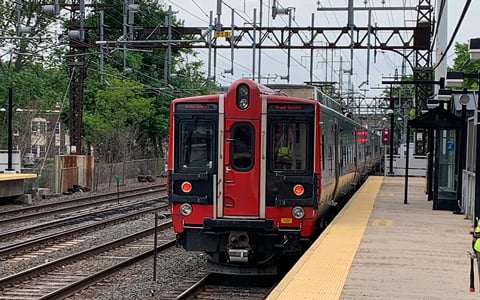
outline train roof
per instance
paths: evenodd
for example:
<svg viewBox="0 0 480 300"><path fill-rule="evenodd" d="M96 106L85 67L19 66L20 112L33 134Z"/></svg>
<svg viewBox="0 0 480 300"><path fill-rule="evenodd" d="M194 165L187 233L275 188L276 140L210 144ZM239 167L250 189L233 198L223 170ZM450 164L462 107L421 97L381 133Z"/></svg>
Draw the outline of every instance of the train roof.
<svg viewBox="0 0 480 300"><path fill-rule="evenodd" d="M311 99L315 100L328 107L338 112L342 112L342 105L336 100L324 93L319 87L311 85L305 84L267 84L268 87L272 89L281 91L284 94L293 97Z"/></svg>

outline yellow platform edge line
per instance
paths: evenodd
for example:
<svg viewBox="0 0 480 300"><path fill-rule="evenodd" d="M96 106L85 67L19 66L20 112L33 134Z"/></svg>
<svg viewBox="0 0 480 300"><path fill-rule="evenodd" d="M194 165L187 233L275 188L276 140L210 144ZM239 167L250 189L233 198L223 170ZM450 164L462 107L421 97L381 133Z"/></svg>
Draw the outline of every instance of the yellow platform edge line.
<svg viewBox="0 0 480 300"><path fill-rule="evenodd" d="M327 228L287 274L277 287L271 292L267 299L289 299L340 299L344 284L363 236L377 196L383 181L383 176L370 176L367 180Z"/></svg>
<svg viewBox="0 0 480 300"><path fill-rule="evenodd" d="M25 179L30 179L37 178L37 174L31 173L17 173L15 174L0 174L0 181L16 180Z"/></svg>

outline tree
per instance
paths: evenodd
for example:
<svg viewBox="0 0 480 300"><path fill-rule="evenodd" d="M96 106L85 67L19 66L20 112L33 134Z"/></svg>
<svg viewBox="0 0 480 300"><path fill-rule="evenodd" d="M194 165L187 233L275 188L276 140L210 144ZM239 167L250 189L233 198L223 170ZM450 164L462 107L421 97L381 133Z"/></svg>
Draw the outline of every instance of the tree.
<svg viewBox="0 0 480 300"><path fill-rule="evenodd" d="M14 130L20 134L15 140L15 146L24 153L30 152L31 140L29 135L31 126L30 122L36 115L42 112L55 110L61 108L65 102L66 90L68 83L68 79L67 75L63 69L55 68L45 69L41 63L25 63L19 71L11 71L7 68L2 68L8 75L0 73L0 108L7 108L8 92L10 86L13 90L13 101L15 110L22 110L14 113ZM2 130L0 133L0 149L6 149L7 131ZM2 124L7 122L7 114L0 112L0 120L2 120ZM9 80L2 81L1 79L9 76ZM5 63L0 61L0 65Z"/></svg>
<svg viewBox="0 0 480 300"><path fill-rule="evenodd" d="M454 63L452 67L448 67L448 71L456 72L460 72L473 74L477 74L480 69L480 61L469 61L469 47L468 43L455 43L455 52L456 56L454 59ZM463 84L461 88L465 88L474 90L478 90L477 79L473 78L464 78Z"/></svg>
<svg viewBox="0 0 480 300"><path fill-rule="evenodd" d="M151 115L153 99L144 97L142 92L143 88L140 84L127 80L123 80L113 77L107 77L108 86L104 89L97 90L95 97L95 109L84 111L84 127L86 135L85 139L96 149L96 153L103 157L107 158L113 162L135 158L135 147L138 143L140 124Z"/></svg>
<svg viewBox="0 0 480 300"><path fill-rule="evenodd" d="M85 26L88 47L85 51L86 77L84 84L84 102L83 137L86 142L94 146L96 153L114 160L127 159L140 156L140 149L145 156L163 156L162 148L168 133L169 105L173 98L214 92L216 86L206 79L201 70L201 62L189 63L185 56L195 54L192 50L172 47L171 74L170 80L165 79L166 49L135 49L131 44L124 47L122 43L104 50L105 59L103 70L99 66L99 46L95 43L99 38L99 12L102 8L105 13L105 40L114 41L123 38L123 0L96 0L96 10L87 10ZM68 36L66 31L70 24L70 14L66 14L64 8L58 16L49 15L42 12L40 2L36 0L22 0L21 18L17 21L17 1L0 1L0 12L5 17L0 22L0 29L3 35L16 37L15 27L19 24L33 27L32 32L21 36L29 39L12 39L0 40L0 93L0 107L5 107L8 87L13 86L15 93L15 103L23 108L29 108L33 110L45 110L58 106L63 107L62 120L65 124L69 124L68 116L69 68L66 61L67 47L63 40ZM154 28L165 24L166 9L155 0L139 0L140 11L135 14L134 30L132 34L134 39L143 38L141 35L144 28ZM173 15L172 20L173 26L181 26L182 22ZM1 113L0 123L6 122ZM129 73L123 68L128 66ZM27 123L23 128L30 128Z"/></svg>
<svg viewBox="0 0 480 300"><path fill-rule="evenodd" d="M55 16L42 12L40 0L22 0L20 1L0 1L0 12L3 17L0 22L0 30L5 38L0 40L0 56L4 62L9 62L2 67L12 68L15 72L21 70L24 65L33 62L42 63L46 65L57 65L61 61L60 57L65 53L65 46L61 44L57 34L58 24L55 20ZM17 32L17 26L24 28L31 28L30 32ZM17 17L18 11L20 18Z"/></svg>
<svg viewBox="0 0 480 300"><path fill-rule="evenodd" d="M384 90L382 95L387 99L386 103L387 107L390 107L390 101L393 101L394 107L394 125L393 132L390 133L392 138L397 145L400 144L402 134L406 134L404 128L405 122L415 117L415 109L413 103L415 93L413 84L400 84ZM402 76L399 81L412 81L413 77L410 75L408 76Z"/></svg>
<svg viewBox="0 0 480 300"><path fill-rule="evenodd" d="M64 52L64 48L60 43L55 27L54 16L42 13L40 2L35 0L25 0L21 1L0 1L0 14L4 17L0 18L0 32L3 37L0 41L0 107L6 108L8 89L13 87L14 104L16 109L22 109L23 112L14 114L14 123L15 132L18 128L19 135L15 140L15 144L23 153L30 152L30 121L32 117L32 113L44 110L50 110L61 102L67 86L68 77L64 70L59 63ZM7 132L0 131L0 148L6 148ZM16 31L19 26L23 28L31 28L30 32ZM6 114L0 114L1 121L6 123Z"/></svg>
<svg viewBox="0 0 480 300"><path fill-rule="evenodd" d="M107 67L104 76L115 76L122 79L134 81L142 86L142 95L152 100L151 114L141 121L138 128L139 132L138 143L145 155L158 157L165 155L162 151L168 132L169 108L171 100L177 97L183 97L192 95L210 93L214 91L215 85L205 79L205 75L200 71L201 63L190 63L183 57L194 52L188 49L172 49L172 66L170 72L174 74L170 80L166 81L165 71L166 51L163 47L144 50L132 48L128 48L125 52L122 44L110 49L106 52L106 62ZM147 0L137 1L141 10L135 14L135 28L154 28L165 24L166 10L155 1ZM105 25L109 28L105 36L105 40L117 40L124 34L121 27L123 11L123 1L116 0L100 1L111 6L105 8ZM98 110L96 89L105 89L105 93L109 93L109 85L103 85L97 80L92 80L91 73L98 80L98 64L96 60L92 60L89 65L89 78L86 84L84 103L87 116L93 110ZM94 14L88 17L87 24L91 27L98 26L98 17ZM172 20L173 26L178 26L183 23L173 15ZM92 32L88 35L94 39L98 37L98 33ZM86 135L90 131L93 127L84 127ZM133 36L138 37L138 33L134 31ZM129 69L127 73L125 67ZM109 99L114 99L113 95Z"/></svg>

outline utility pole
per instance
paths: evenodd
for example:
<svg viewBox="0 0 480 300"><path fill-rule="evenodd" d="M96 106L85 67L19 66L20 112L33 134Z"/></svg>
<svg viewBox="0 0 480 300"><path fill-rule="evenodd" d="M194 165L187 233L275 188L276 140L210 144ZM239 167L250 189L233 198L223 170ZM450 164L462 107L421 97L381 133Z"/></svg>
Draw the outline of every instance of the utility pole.
<svg viewBox="0 0 480 300"><path fill-rule="evenodd" d="M165 22L167 27L167 50L165 58L164 79L167 84L170 81L171 73L171 59L172 47L171 43L172 35L172 11L171 6L169 6L168 11L168 12L165 18Z"/></svg>
<svg viewBox="0 0 480 300"><path fill-rule="evenodd" d="M69 111L70 143L70 154L84 154L82 147L82 140L83 128L82 124L83 112L84 84L86 75L85 70L85 56L86 50L89 46L85 42L85 30L84 26L85 18L85 5L84 0L72 0L72 8L69 27L70 47L69 58L68 56L67 63L70 69L70 76L72 80L69 93L69 101L70 107ZM79 15L73 7L79 7Z"/></svg>
<svg viewBox="0 0 480 300"><path fill-rule="evenodd" d="M389 170L388 175L394 175L393 168L393 157L394 137L394 101L392 93L393 87L393 85L390 85L390 91L389 95L390 101L389 112L390 110L390 125L389 152Z"/></svg>
<svg viewBox="0 0 480 300"><path fill-rule="evenodd" d="M13 168L13 130L13 88L9 86L8 93L8 140L7 147L8 151L7 155L8 155L7 169L5 169L5 173L15 173L15 170Z"/></svg>

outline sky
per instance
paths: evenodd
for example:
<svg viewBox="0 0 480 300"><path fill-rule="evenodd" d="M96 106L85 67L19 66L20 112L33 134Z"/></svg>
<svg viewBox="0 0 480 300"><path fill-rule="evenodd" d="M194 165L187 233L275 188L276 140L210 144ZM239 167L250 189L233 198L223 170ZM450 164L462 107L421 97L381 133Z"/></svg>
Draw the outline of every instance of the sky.
<svg viewBox="0 0 480 300"><path fill-rule="evenodd" d="M392 79L396 68L400 75L403 57L390 51L377 52L375 58L371 52L368 79L368 84L363 83L367 80L367 50L354 50L353 66L350 66L350 50L338 50L317 50L314 55L314 81L341 81L346 89L350 81L355 93L359 93L367 97L380 95L384 87L381 82ZM277 7L284 8L293 7L295 17L291 26L311 26L311 15L315 13L315 26L332 27L341 27L347 24L347 12L318 11L317 7L327 8L336 7L348 7L348 0L276 0ZM217 13L217 0L159 0L167 9L170 5L179 19L184 20L186 27L208 27L210 10L215 17ZM223 72L231 69L230 49L218 50L216 79L219 84L226 85L239 78L252 76L253 64L252 60L253 54L252 50L235 50L234 56L233 75ZM279 50L262 50L261 61L261 83L288 83L280 77L287 75L287 51ZM248 26L243 23L253 23L253 12L255 7L259 22L260 0L223 0L221 22L226 26L231 26L231 8L235 9L235 25L240 26ZM414 26L417 16L416 10L394 11L375 10L372 14L372 21L380 27L394 26L399 27ZM309 80L310 50L291 50L290 83L300 84ZM480 0L473 0L456 37L454 42L467 43L469 39L480 36L478 29L480 22L474 15L480 10ZM417 7L419 0L354 0L354 7ZM446 45L450 39L467 0L448 1ZM263 0L262 22L264 26L283 27L288 26L289 18L285 15L278 15L274 20L271 15L272 0ZM363 11L355 11L354 22L356 26L368 26L367 13ZM196 49L199 53L197 58L189 57L189 60L197 59L205 62L205 72L207 68L207 50ZM450 67L453 63L454 51L454 43L447 53L447 62ZM258 53L257 51L255 72L258 77ZM436 7L438 0L431 0L432 5ZM353 72L350 77L348 70L353 67ZM406 75L411 74L411 69L407 68ZM329 56L325 64L325 56Z"/></svg>

